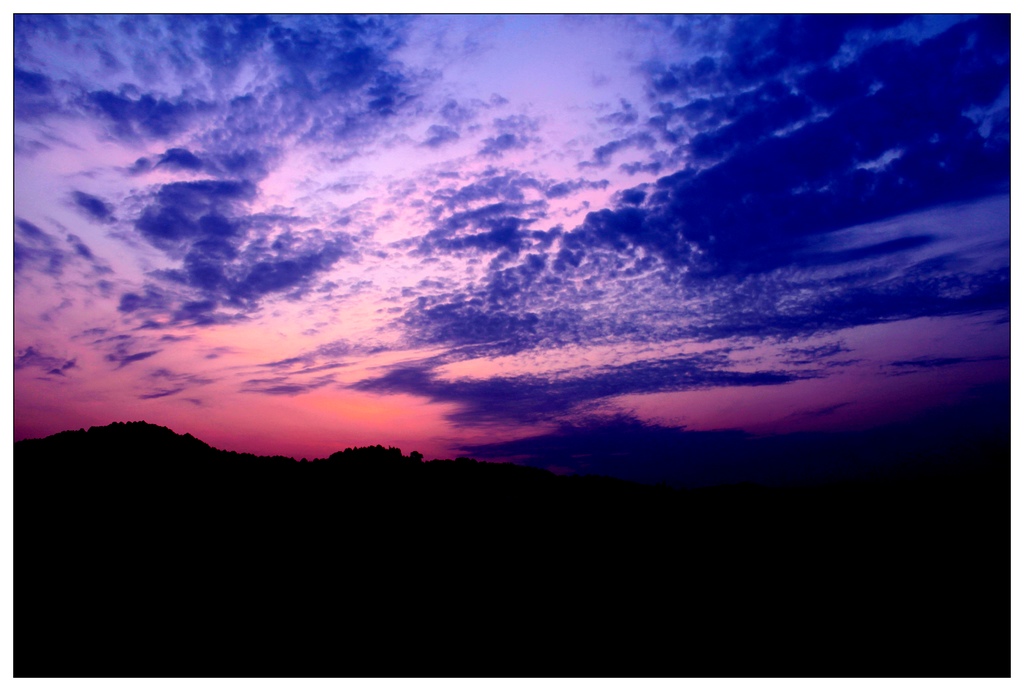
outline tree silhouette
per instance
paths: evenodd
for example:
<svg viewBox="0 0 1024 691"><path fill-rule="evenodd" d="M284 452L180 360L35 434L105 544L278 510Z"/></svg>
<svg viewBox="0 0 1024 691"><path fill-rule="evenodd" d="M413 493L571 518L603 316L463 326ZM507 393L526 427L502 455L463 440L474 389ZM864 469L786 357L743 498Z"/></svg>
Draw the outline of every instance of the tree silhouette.
<svg viewBox="0 0 1024 691"><path fill-rule="evenodd" d="M30 676L1008 676L1009 466L956 478L896 483L777 489L746 485L692 491L649 486L598 476L557 476L541 469L464 459L424 461L421 454L378 445L352 448L309 462L220 451L193 437L143 423L120 423L15 443L15 675Z"/></svg>

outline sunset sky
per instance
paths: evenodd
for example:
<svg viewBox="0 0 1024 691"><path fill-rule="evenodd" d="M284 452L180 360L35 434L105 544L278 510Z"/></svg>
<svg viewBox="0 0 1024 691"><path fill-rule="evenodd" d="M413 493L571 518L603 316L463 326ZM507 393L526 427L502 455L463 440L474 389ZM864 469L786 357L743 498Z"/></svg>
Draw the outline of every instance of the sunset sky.
<svg viewBox="0 0 1024 691"><path fill-rule="evenodd" d="M119 421L145 420L232 450L315 458L352 445L385 444L443 459L461 455L654 482L785 481L856 474L864 454L789 463L793 449L848 448L885 429L910 443L956 433L950 419L998 438L1009 415L1010 17L857 15L775 16L18 16L14 20L14 439Z"/></svg>

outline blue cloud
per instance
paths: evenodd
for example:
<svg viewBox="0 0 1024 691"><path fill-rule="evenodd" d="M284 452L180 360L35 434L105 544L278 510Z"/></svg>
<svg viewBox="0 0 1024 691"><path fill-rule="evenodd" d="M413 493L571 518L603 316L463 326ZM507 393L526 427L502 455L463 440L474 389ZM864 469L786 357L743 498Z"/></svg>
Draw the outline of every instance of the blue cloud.
<svg viewBox="0 0 1024 691"><path fill-rule="evenodd" d="M155 326L154 313L163 313L172 323L185 322L195 325L217 324L244 318L244 313L258 308L261 299L270 294L299 294L308 288L316 277L334 266L341 258L355 254L354 240L346 233L322 231L316 228L305 228L297 235L289 226L302 220L285 216L250 215L246 213L247 204L256 197L256 186L249 180L207 180L171 183L160 186L135 222L135 228L152 244L182 262L180 268L153 271L150 275L168 284L186 288L186 293L174 294L158 289L148 289L145 297L132 293L123 294L119 308L122 312L139 314ZM265 239L270 232L276 233L272 243Z"/></svg>
<svg viewBox="0 0 1024 691"><path fill-rule="evenodd" d="M232 297L244 299L281 291L297 286L311 277L332 267L349 249L349 244L338 239L318 247L316 251L284 259L278 258L256 262L248 269L248 273L230 288Z"/></svg>
<svg viewBox="0 0 1024 691"><path fill-rule="evenodd" d="M401 318L401 322L409 331L409 335L413 343L442 344L461 346L489 343L502 343L513 352L526 347L535 341L533 331L539 320L537 314L529 313L517 314L511 311L486 309L484 298L455 295L445 299L418 297Z"/></svg>
<svg viewBox="0 0 1024 691"><path fill-rule="evenodd" d="M230 180L258 181L266 177L278 155L278 149L269 145L259 150L251 148L221 148L221 150L195 151L180 147L176 147L166 150L155 163L145 157L140 158L127 170L131 174L136 175L150 172L158 168L189 173L203 173Z"/></svg>
<svg viewBox="0 0 1024 691"><path fill-rule="evenodd" d="M139 395L138 398L142 400L148 400L161 398L175 395L185 390L183 386L178 388L170 389L163 389L146 394Z"/></svg>
<svg viewBox="0 0 1024 691"><path fill-rule="evenodd" d="M199 170L203 168L203 161L198 157L188 150L183 148L173 148L167 150L160 158L156 165L163 166L173 169L195 170Z"/></svg>
<svg viewBox="0 0 1024 691"><path fill-rule="evenodd" d="M117 370L139 361L147 359L161 352L161 350L144 351L132 353L128 352L129 343L125 340L116 343L114 352L108 354L104 357L108 362L117 363Z"/></svg>
<svg viewBox="0 0 1024 691"><path fill-rule="evenodd" d="M1006 311L1009 307L1009 268L962 275L931 270L926 264L916 266L904 274L880 280L869 272L855 273L836 281L832 290L822 292L819 280L785 281L773 275L758 279L725 279L708 284L707 301L700 307L703 319L689 330L692 336L704 340L744 336L763 338L799 336L839 330L856 326L924 317Z"/></svg>
<svg viewBox="0 0 1024 691"><path fill-rule="evenodd" d="M836 342L816 346L802 347L792 347L784 349L783 363L794 365L824 365L833 358L839 355L844 355L853 351L837 340Z"/></svg>
<svg viewBox="0 0 1024 691"><path fill-rule="evenodd" d="M61 104L54 92L52 81L46 74L20 69L16 66L14 72L14 115L17 120L26 121L39 120L52 113L60 112Z"/></svg>
<svg viewBox="0 0 1024 691"><path fill-rule="evenodd" d="M118 307L118 310L124 313L131 313L140 309L148 311L155 310L163 310L167 308L170 302L169 298L165 293L154 286L146 286L145 294L141 295L137 293L126 293L121 296Z"/></svg>
<svg viewBox="0 0 1024 691"><path fill-rule="evenodd" d="M45 95L51 93L50 79L45 75L41 73L26 71L15 67L14 74L14 80L16 93L20 93L38 95Z"/></svg>
<svg viewBox="0 0 1024 691"><path fill-rule="evenodd" d="M91 249L77 235L69 233L65 235L63 242L25 219L17 218L15 222L14 255L14 269L16 275L22 274L26 269L31 268L53 277L61 276L67 266L80 262L87 264L92 269L93 275L112 273L111 269L95 256ZM94 284L104 292L108 283L101 281Z"/></svg>
<svg viewBox="0 0 1024 691"><path fill-rule="evenodd" d="M545 196L550 199L562 198L570 195L582 189L595 189L602 190L607 189L609 184L608 180L592 181L581 179L560 182L548 186L545 190Z"/></svg>
<svg viewBox="0 0 1024 691"><path fill-rule="evenodd" d="M1007 313L1009 302L1009 267L954 272L944 258L902 259L896 271L886 268L892 256L932 244L924 235L880 243L844 255L843 273L830 275L826 291L816 267L835 267L838 259L828 253L812 254L799 270L785 269L742 275L693 275L636 248L634 242L646 232L641 210L607 213L603 229L592 221L588 232L552 233L543 246L526 230L513 235L518 245L496 256L481 279L465 289L438 283L421 292L412 288L405 293L409 300L398 319L410 346L445 346L487 355L516 353L534 348L640 339L650 343L692 338L704 342L725 338L785 339L835 331L857 326L923 317L983 313ZM812 354L792 353L791 361L825 360L833 367L851 363L823 350ZM453 251L465 245L427 235L432 251Z"/></svg>
<svg viewBox="0 0 1024 691"><path fill-rule="evenodd" d="M94 111L103 116L114 126L113 132L122 138L131 139L138 137L165 139L185 131L199 115L212 110L212 104L198 100L190 100L183 97L169 99L145 93L135 98L126 93L115 93L105 90L93 91L87 95L87 102Z"/></svg>
<svg viewBox="0 0 1024 691"><path fill-rule="evenodd" d="M446 417L459 425L475 425L497 422L532 423L551 419L579 410L587 410L602 399L625 394L692 390L733 386L760 386L784 384L812 374L775 371L741 372L728 369L728 359L720 353L706 353L697 355L637 362L622 366L602 368L593 373L572 377L553 377L534 375L480 379L444 380L433 373L433 364L394 367L382 376L357 382L352 389L393 394L400 393L421 396L436 402L457 403L460 408Z"/></svg>
<svg viewBox="0 0 1024 691"><path fill-rule="evenodd" d="M458 188L452 187L440 188L432 196L451 210L460 207L466 208L476 202L493 199L520 204L525 200L524 190L531 189L538 190L543 188L544 184L535 178L513 170L501 170L489 166L477 180Z"/></svg>
<svg viewBox="0 0 1024 691"><path fill-rule="evenodd" d="M277 148L269 144L264 146L259 150L250 148L234 149L218 153L204 154L204 171L224 177L253 180L261 180L267 176L278 153Z"/></svg>
<svg viewBox="0 0 1024 691"><path fill-rule="evenodd" d="M697 72L717 75L715 83L757 85L751 90L690 101L683 109L665 105L662 111L710 130L693 137L665 125L666 119L652 123L692 164L674 174L661 178L642 206L643 217L594 214L583 229L618 246L625 241L657 251L668 260L704 273L763 271L793 262L792 252L808 237L959 199L971 199L1007 190L1009 171L1009 145L997 111L986 135L980 123L963 115L972 108L993 108L1009 84L1009 37L1006 17L988 16L956 24L943 33L915 44L903 39L868 46L852 60L838 67L819 63L820 56L834 54L845 35L859 24L858 18L782 18L771 20L796 27L800 36L821 25L823 34L805 44L786 39L773 29L753 27L745 18L737 21L730 59L721 65L710 57L691 66ZM653 78L654 91L673 96L705 85L701 79L672 72ZM806 73L785 72L795 65L808 65ZM699 248L700 261L686 248Z"/></svg>
<svg viewBox="0 0 1024 691"><path fill-rule="evenodd" d="M427 139L422 143L426 146L433 148L437 148L450 142L457 141L460 137L459 133L451 127L438 125L434 124L429 127L427 133Z"/></svg>
<svg viewBox="0 0 1024 691"><path fill-rule="evenodd" d="M620 99L620 110L598 118L598 122L611 124L621 128L636 124L639 118L638 112L632 104L624 99Z"/></svg>
<svg viewBox="0 0 1024 691"><path fill-rule="evenodd" d="M472 121L476 116L476 108L460 104L455 99L448 99L438 111L440 116L451 125L460 125Z"/></svg>
<svg viewBox="0 0 1024 691"><path fill-rule="evenodd" d="M15 274L20 274L26 269L31 267L51 276L60 276L69 259L69 254L60 248L57 239L44 231L34 224L24 219L16 218L15 223L14 258L14 268Z"/></svg>
<svg viewBox="0 0 1024 691"><path fill-rule="evenodd" d="M116 220L113 214L113 207L105 201L95 196L77 190L73 192L73 199L78 209L85 213L87 217L93 220L104 223L110 222Z"/></svg>
<svg viewBox="0 0 1024 691"><path fill-rule="evenodd" d="M400 243L400 246L415 244L414 253L420 255L445 254L465 251L482 252L504 251L515 255L531 244L534 232L527 229L537 219L543 217L544 202L517 203L513 202L499 202L463 211L459 211L451 214L442 220L436 217L436 227L420 238L411 242ZM508 193L471 185L449 197L453 205L470 199ZM521 196L513 186L512 196Z"/></svg>
<svg viewBox="0 0 1024 691"><path fill-rule="evenodd" d="M15 109L20 120L34 120L53 112L100 117L111 135L126 140L171 140L199 124L206 154L223 154L236 150L273 148L291 136L307 141L353 139L364 140L387 125L382 121L409 108L436 74L411 70L393 58L404 42L410 18L398 16L234 15L95 17L63 16L50 23L31 19L17 22ZM41 46L53 40L97 59L100 75L128 72L116 87L86 67L74 74L53 75L27 67L48 62ZM236 92L243 65L262 63L252 92ZM224 161L226 174L243 175ZM227 101L211 96L235 92ZM254 177L252 169L243 174Z"/></svg>
<svg viewBox="0 0 1024 691"><path fill-rule="evenodd" d="M297 381L293 377L283 376L268 378L256 378L245 381L242 392L260 393L273 396L293 396L303 394L334 383L335 375L329 374L304 381Z"/></svg>
<svg viewBox="0 0 1024 691"><path fill-rule="evenodd" d="M227 15L201 16L197 18L190 15L188 23L198 20L204 23L197 33L202 41L200 54L206 64L220 71L228 71L233 75L244 61L257 51L265 41L267 32L273 24L273 19L265 15ZM184 18L172 17L169 22L181 21L185 24Z"/></svg>
<svg viewBox="0 0 1024 691"><path fill-rule="evenodd" d="M43 349L38 349L34 346L29 346L15 355L14 366L15 370L31 367L42 369L46 374L63 377L67 371L77 368L77 358L67 359L47 354Z"/></svg>
<svg viewBox="0 0 1024 691"><path fill-rule="evenodd" d="M195 386L213 383L214 380L206 377L191 373L181 373L172 371L165 368L158 368L149 372L148 377L155 380L162 380L176 383L182 385L181 391L188 386ZM184 339L171 337L169 340L166 335L158 340L165 342L177 340L188 340Z"/></svg>
<svg viewBox="0 0 1024 691"><path fill-rule="evenodd" d="M849 480L859 481L967 470L969 465L995 458L984 453L1008 454L1010 440L1009 385L981 387L960 404L941 407L905 422L876 428L870 432L800 433L758 437L736 430L696 431L643 422L628 415L586 417L582 420L561 422L554 432L510 441L464 445L461 452L480 459L516 459L518 463L566 472L613 476L651 484L662 482L681 487L697 487L750 482L768 485L818 484ZM827 414L846 405L840 404L816 412Z"/></svg>
<svg viewBox="0 0 1024 691"><path fill-rule="evenodd" d="M992 356L994 357L920 357L909 360L894 361L885 366L889 374L896 376L904 375L924 371L971 363L1004 360L1008 360L1008 357Z"/></svg>
<svg viewBox="0 0 1024 691"><path fill-rule="evenodd" d="M69 234L66 238L67 242L71 245L78 256L89 261L93 261L95 258L90 248L82 242L80 238L73 234Z"/></svg>
<svg viewBox="0 0 1024 691"><path fill-rule="evenodd" d="M579 163L579 168L596 167L605 167L609 165L614 154L623 149L628 148L653 149L656 143L654 136L647 132L640 132L624 138L612 141L593 149L593 160Z"/></svg>
<svg viewBox="0 0 1024 691"><path fill-rule="evenodd" d="M415 98L415 94L411 92L410 80L400 72L378 71L375 77L374 82L366 91L370 99L367 105L370 112L383 116L395 115L397 111Z"/></svg>
<svg viewBox="0 0 1024 691"><path fill-rule="evenodd" d="M231 181L202 180L190 182L178 182L161 186L152 205L145 208L142 214L135 222L135 228L154 245L165 248L174 246L192 239L205 237L224 238L236 234L240 230L223 214L230 214L240 202L251 200L256 195L255 187L249 181Z"/></svg>
<svg viewBox="0 0 1024 691"><path fill-rule="evenodd" d="M478 153L482 156L494 158L500 158L507 151L525 148L538 139L534 134L540 128L537 120L520 115L494 119L494 127L499 131L496 136L485 138L483 144Z"/></svg>
<svg viewBox="0 0 1024 691"><path fill-rule="evenodd" d="M651 91L658 95L693 92L720 91L727 87L740 90L780 74L789 73L798 68L821 64L835 57L849 36L890 28L906 22L907 17L902 15L758 15L712 18L725 38L716 46L721 52L700 58L692 63L663 66L651 66ZM685 31L678 36L686 39Z"/></svg>

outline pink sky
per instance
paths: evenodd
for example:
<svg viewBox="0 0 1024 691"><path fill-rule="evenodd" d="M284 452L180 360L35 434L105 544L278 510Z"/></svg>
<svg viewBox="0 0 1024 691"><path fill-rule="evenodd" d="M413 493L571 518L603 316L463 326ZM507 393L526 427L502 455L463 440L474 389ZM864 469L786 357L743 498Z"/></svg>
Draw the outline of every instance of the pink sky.
<svg viewBox="0 0 1024 691"><path fill-rule="evenodd" d="M757 435L864 430L956 405L1009 381L1008 57L999 17L793 18L606 16L187 17L22 16L15 21L14 436L18 439L142 418L226 449L313 458L350 446L382 443L442 458L612 419L688 431L739 430ZM868 115L881 125L857 130ZM914 105L913 126L899 119Z"/></svg>

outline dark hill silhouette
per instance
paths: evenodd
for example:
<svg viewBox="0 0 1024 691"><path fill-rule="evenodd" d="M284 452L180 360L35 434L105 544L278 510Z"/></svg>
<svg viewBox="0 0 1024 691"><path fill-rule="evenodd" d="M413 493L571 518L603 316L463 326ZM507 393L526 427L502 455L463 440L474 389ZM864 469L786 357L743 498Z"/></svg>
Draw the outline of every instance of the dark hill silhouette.
<svg viewBox="0 0 1024 691"><path fill-rule="evenodd" d="M15 676L1009 676L1009 470L994 464L969 477L793 489L744 485L685 491L598 477L559 476L535 468L462 459L429 461L381 446L350 449L309 462L220 451L187 434L136 421L15 443Z"/></svg>

